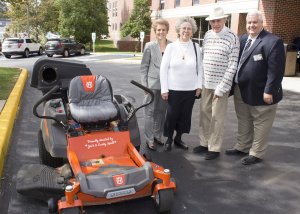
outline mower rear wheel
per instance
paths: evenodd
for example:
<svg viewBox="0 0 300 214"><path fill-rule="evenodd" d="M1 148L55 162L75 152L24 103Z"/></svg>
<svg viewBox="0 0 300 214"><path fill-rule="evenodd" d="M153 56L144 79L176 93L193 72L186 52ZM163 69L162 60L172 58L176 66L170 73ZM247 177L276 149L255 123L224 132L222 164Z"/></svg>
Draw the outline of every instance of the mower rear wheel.
<svg viewBox="0 0 300 214"><path fill-rule="evenodd" d="M63 165L63 158L60 158L52 157L50 153L46 150L42 135L42 131L40 130L39 129L38 136L38 141L39 155L39 159L41 164L49 166L55 168Z"/></svg>
<svg viewBox="0 0 300 214"><path fill-rule="evenodd" d="M171 208L173 203L174 197L174 190L172 189L161 189L163 190L159 190L157 194L155 196L155 200L156 206L158 210L159 213L164 212L170 211Z"/></svg>
<svg viewBox="0 0 300 214"><path fill-rule="evenodd" d="M61 212L59 213L64 214L80 214L81 212L81 211L79 207L71 207L73 208L68 208L61 210Z"/></svg>

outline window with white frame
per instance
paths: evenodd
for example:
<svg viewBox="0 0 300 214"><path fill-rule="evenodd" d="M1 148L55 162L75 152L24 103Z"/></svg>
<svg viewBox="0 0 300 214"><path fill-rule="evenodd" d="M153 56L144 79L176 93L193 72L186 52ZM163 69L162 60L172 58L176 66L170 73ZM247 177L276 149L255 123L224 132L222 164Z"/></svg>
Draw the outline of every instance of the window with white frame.
<svg viewBox="0 0 300 214"><path fill-rule="evenodd" d="M180 7L180 0L175 0L175 7Z"/></svg>
<svg viewBox="0 0 300 214"><path fill-rule="evenodd" d="M193 5L199 5L199 0L193 0Z"/></svg>

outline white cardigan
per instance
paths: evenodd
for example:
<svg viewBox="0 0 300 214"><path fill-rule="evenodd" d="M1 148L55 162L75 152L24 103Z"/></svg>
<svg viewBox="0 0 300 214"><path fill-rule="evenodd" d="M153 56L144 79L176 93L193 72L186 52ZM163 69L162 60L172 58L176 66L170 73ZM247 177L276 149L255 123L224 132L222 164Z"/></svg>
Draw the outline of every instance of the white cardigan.
<svg viewBox="0 0 300 214"><path fill-rule="evenodd" d="M196 46L198 61L198 73L197 75L196 62L196 56L193 45L192 41L184 43L178 40L175 42L167 45L165 52L163 56L160 71L161 93L165 93L170 90L183 91L187 91L194 90L198 88L202 89L203 67L202 58L202 54L199 46L196 42Z"/></svg>

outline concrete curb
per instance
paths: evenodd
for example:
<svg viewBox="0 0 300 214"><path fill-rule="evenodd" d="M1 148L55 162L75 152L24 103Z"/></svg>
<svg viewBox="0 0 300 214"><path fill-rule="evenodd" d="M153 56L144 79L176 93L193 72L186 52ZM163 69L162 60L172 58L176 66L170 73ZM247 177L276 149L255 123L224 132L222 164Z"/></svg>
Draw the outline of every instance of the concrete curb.
<svg viewBox="0 0 300 214"><path fill-rule="evenodd" d="M11 93L8 98L4 107L0 115L0 176L2 176L2 173L6 157L9 142L12 132L14 124L17 114L23 90L28 76L28 72L26 69L22 69L21 73Z"/></svg>

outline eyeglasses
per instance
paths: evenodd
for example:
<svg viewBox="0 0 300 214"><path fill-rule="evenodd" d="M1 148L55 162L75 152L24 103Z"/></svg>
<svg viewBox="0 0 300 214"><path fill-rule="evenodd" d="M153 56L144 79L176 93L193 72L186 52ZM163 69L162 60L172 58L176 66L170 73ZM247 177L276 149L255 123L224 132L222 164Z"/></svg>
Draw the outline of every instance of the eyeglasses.
<svg viewBox="0 0 300 214"><path fill-rule="evenodd" d="M188 27L181 27L180 29L184 30L185 31L192 31L192 28Z"/></svg>

